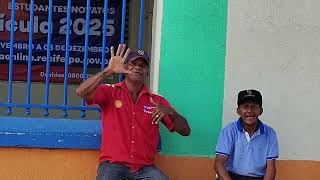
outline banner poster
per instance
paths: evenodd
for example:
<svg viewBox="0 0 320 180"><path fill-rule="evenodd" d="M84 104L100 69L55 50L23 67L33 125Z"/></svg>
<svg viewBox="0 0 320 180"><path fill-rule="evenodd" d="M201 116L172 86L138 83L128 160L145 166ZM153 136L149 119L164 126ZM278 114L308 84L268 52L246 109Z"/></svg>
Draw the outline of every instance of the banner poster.
<svg viewBox="0 0 320 180"><path fill-rule="evenodd" d="M28 44L29 39L30 11L30 0L16 0L14 5L15 11L14 29L13 60L13 81L27 81L28 59L28 49L32 48L32 55L31 82L45 82L46 72L47 50L50 47L50 82L57 83L64 83L65 52L69 50L68 83L81 83L83 79L83 69L85 45L86 4L86 0L82 0L72 1L72 5L71 9L67 9L67 0L53 0L52 13L52 25L51 46L47 47L48 26L49 0L35 0L34 10L33 41L31 48ZM121 27L122 2L119 0L109 1L108 7L107 30L106 34L107 38L106 49L102 50L102 40L104 1L91 0L88 56L87 77L89 77L101 70L102 56L102 51L106 51L106 58L105 62L107 63L110 56L109 50L111 46L116 46L120 43ZM10 41L11 19L11 11L12 7L11 0L1 0L0 11L0 80L8 81L9 77ZM71 10L70 31L70 45L66 48L67 11ZM117 82L117 77L112 75L108 81Z"/></svg>

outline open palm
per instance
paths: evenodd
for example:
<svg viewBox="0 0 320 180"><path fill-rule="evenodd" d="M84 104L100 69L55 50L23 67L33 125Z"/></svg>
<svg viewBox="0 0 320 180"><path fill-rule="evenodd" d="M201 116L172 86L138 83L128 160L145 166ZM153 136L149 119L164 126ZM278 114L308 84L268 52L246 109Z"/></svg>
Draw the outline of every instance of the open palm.
<svg viewBox="0 0 320 180"><path fill-rule="evenodd" d="M116 73L120 73L129 74L133 73L130 70L126 69L124 64L130 52L130 48L129 48L126 50L125 51L126 45L124 44L119 44L116 54L115 56L114 53L114 47L112 46L110 50L111 52L111 58L110 60L107 68L115 72Z"/></svg>

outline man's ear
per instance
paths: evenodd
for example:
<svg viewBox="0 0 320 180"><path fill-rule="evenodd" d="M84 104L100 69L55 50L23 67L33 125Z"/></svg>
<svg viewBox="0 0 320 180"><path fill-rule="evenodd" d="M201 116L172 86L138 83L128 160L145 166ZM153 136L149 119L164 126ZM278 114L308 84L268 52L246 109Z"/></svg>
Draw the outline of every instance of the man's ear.
<svg viewBox="0 0 320 180"><path fill-rule="evenodd" d="M261 106L261 111L259 117L263 112L263 108Z"/></svg>
<svg viewBox="0 0 320 180"><path fill-rule="evenodd" d="M240 117L240 109L238 105L237 110L237 112Z"/></svg>

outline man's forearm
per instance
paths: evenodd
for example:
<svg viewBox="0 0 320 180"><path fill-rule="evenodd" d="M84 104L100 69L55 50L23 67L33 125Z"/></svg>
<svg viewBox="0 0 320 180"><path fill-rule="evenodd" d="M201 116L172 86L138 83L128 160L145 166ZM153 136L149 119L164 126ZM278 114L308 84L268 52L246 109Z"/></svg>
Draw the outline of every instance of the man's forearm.
<svg viewBox="0 0 320 180"><path fill-rule="evenodd" d="M265 172L264 180L274 180L275 178L276 173L276 169L275 160L269 160L267 161L266 174Z"/></svg>
<svg viewBox="0 0 320 180"><path fill-rule="evenodd" d="M216 165L215 168L216 173L218 174L219 180L232 180L227 171L226 170L225 166L221 165Z"/></svg>
<svg viewBox="0 0 320 180"><path fill-rule="evenodd" d="M173 113L169 114L170 120L171 118L173 122L175 127L175 131L184 136L186 136L190 135L191 130L188 123L186 119L176 112L174 111Z"/></svg>
<svg viewBox="0 0 320 180"><path fill-rule="evenodd" d="M276 169L275 168L273 169L266 170L266 173L263 179L264 180L274 180L275 178L276 173Z"/></svg>
<svg viewBox="0 0 320 180"><path fill-rule="evenodd" d="M103 71L102 71L93 76L86 80L82 83L79 86L76 90L76 94L79 96L84 97L84 98L91 95L94 90L99 86L104 79L110 76L114 73L113 71L108 69L109 70Z"/></svg>

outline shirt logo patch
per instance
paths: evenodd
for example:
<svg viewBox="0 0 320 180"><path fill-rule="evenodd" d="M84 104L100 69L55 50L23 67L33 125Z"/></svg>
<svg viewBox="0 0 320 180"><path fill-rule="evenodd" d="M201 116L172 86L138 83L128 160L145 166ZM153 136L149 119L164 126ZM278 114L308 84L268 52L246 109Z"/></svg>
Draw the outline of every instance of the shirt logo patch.
<svg viewBox="0 0 320 180"><path fill-rule="evenodd" d="M151 114L153 109L156 107L154 106L145 106L147 105L143 106L143 112L149 114Z"/></svg>
<svg viewBox="0 0 320 180"><path fill-rule="evenodd" d="M115 100L114 104L117 109L118 107L118 109L122 107L123 104L121 100Z"/></svg>

